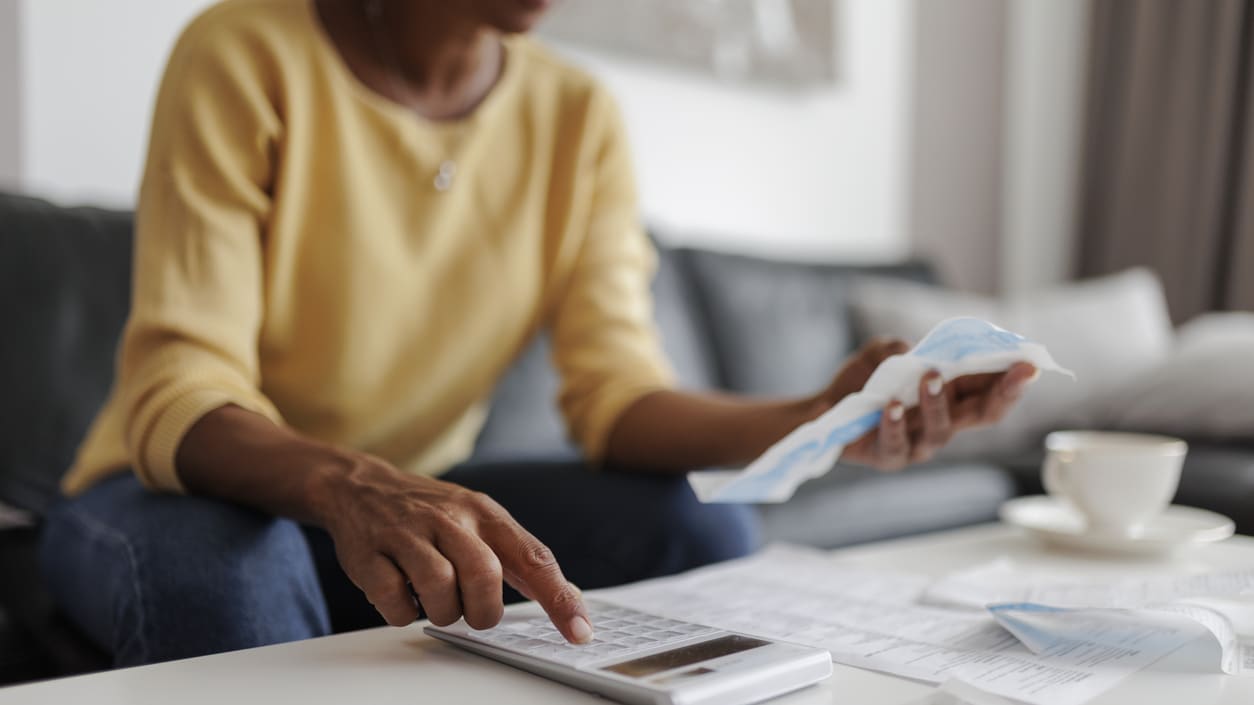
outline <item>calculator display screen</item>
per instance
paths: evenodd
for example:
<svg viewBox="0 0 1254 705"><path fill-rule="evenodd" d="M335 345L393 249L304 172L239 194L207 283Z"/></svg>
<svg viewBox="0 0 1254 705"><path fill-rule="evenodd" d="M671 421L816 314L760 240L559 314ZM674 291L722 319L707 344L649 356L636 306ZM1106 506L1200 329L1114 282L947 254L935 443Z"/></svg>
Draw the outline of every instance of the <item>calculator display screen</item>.
<svg viewBox="0 0 1254 705"><path fill-rule="evenodd" d="M606 666L601 669L627 676L639 678L764 646L771 642L738 635L729 635L653 654L632 660Z"/></svg>

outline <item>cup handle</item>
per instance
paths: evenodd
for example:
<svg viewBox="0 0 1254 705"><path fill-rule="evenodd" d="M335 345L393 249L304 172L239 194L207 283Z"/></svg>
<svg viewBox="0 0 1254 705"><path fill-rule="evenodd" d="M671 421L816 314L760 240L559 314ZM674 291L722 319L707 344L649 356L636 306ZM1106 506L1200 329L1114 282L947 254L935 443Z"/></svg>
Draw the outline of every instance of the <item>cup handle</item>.
<svg viewBox="0 0 1254 705"><path fill-rule="evenodd" d="M1069 501L1072 495L1069 478L1070 476L1065 467L1074 461L1074 454L1068 451L1056 451L1047 454L1042 474L1042 482L1045 489L1048 494L1060 500Z"/></svg>

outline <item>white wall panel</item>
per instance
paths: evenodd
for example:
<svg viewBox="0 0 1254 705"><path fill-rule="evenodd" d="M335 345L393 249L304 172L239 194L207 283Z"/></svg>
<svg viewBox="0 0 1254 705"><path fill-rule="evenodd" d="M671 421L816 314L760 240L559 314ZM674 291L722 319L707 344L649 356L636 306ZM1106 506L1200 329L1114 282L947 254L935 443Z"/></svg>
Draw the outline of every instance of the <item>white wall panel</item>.
<svg viewBox="0 0 1254 705"><path fill-rule="evenodd" d="M155 89L169 51L180 29L210 0L23 0L21 13L22 53L22 184L25 190L65 200L83 200L122 205L132 204L140 176Z"/></svg>

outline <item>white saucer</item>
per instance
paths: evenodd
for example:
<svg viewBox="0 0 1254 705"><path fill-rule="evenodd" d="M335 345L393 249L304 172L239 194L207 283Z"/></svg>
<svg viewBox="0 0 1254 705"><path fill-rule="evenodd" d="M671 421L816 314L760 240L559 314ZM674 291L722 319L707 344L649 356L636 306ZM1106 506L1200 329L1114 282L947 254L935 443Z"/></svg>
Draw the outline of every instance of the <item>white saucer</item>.
<svg viewBox="0 0 1254 705"><path fill-rule="evenodd" d="M1137 531L1125 534L1091 531L1087 528L1085 519L1072 507L1052 497L1037 495L1012 499L1000 505L999 516L1005 523L1023 528L1050 544L1066 548L1109 553L1146 555L1167 553L1185 546L1220 541L1233 535L1236 527L1231 519L1215 512L1173 504Z"/></svg>

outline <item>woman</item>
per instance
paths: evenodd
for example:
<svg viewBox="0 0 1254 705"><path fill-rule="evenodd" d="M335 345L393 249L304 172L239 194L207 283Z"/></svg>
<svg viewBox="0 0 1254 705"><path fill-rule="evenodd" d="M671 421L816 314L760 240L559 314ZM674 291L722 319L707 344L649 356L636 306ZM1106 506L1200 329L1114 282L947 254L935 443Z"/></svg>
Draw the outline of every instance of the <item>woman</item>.
<svg viewBox="0 0 1254 705"><path fill-rule="evenodd" d="M499 621L508 585L541 603L567 640L583 643L593 635L575 583L592 587L658 575L742 554L755 544L753 516L743 508L698 505L682 481L681 470L744 463L857 388L898 343L877 343L858 354L826 388L807 398L768 403L675 391L652 327L648 286L653 254L640 227L622 126L604 89L522 36L545 10L548 0L231 0L208 10L184 32L169 61L157 104L138 211L133 309L124 337L117 382L65 482L69 498L50 517L44 539L44 571L63 608L121 664L134 664L307 637L384 620L402 626L420 616L486 628ZM631 470L591 474L569 465L461 467L483 418L483 401L515 354L540 327L550 330L563 383L560 406L590 463ZM1023 365L1004 375L966 379L945 389L931 376L917 411L892 407L878 431L846 450L845 459L891 469L928 456L958 428L996 420L1017 397L1033 371Z"/></svg>

